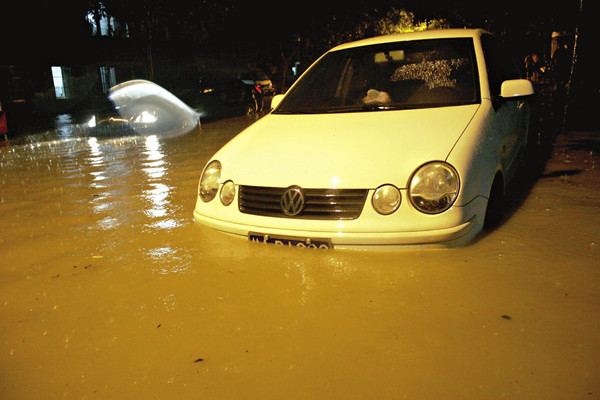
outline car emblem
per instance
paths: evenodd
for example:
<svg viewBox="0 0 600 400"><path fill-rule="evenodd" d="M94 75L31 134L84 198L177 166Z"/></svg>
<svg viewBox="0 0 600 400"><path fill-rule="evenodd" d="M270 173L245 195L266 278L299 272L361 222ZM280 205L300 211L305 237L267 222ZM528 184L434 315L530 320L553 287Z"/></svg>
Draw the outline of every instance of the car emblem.
<svg viewBox="0 0 600 400"><path fill-rule="evenodd" d="M286 190L282 196L280 204L282 212L287 216L296 216L303 210L305 201L303 191L298 187L291 187Z"/></svg>

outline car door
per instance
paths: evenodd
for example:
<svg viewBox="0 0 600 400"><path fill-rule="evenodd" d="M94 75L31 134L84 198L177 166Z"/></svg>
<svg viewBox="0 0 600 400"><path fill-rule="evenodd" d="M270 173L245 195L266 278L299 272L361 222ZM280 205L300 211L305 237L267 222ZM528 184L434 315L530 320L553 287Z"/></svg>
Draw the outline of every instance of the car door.
<svg viewBox="0 0 600 400"><path fill-rule="evenodd" d="M501 86L504 81L514 79L520 79L521 75L517 66L506 50L497 39L490 35L483 35L481 41L484 53L494 112L491 118L493 132L501 142L499 148L499 156L507 181L511 178L515 171L526 145L529 113L528 105L524 98L505 99L500 97Z"/></svg>

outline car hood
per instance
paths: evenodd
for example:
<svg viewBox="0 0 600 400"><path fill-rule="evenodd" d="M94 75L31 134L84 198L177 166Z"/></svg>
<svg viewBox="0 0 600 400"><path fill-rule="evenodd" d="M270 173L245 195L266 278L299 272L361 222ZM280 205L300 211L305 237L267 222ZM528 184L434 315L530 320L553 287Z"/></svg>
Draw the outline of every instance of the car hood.
<svg viewBox="0 0 600 400"><path fill-rule="evenodd" d="M414 170L426 162L445 159L477 111L479 105L470 105L411 110L381 111L350 113L290 115L286 114L269 114L249 127L226 144L213 158L219 160L223 167L223 180L231 179L237 184L257 186L287 187L294 185L317 188L333 187L340 188L364 188L371 189L386 183L392 183L403 189Z"/></svg>

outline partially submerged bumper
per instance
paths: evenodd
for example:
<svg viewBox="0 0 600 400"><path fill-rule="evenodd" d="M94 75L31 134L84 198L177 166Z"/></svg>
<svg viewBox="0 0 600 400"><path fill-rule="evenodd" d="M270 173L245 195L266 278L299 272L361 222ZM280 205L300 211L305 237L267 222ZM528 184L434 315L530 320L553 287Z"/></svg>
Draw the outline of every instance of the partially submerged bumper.
<svg viewBox="0 0 600 400"><path fill-rule="evenodd" d="M464 217L455 224L441 228L432 228L420 230L389 231L362 229L344 230L342 226L338 229L321 229L317 230L308 228L304 229L274 227L265 225L238 223L203 215L195 209L194 214L195 220L211 228L228 233L247 238L250 232L271 235L289 236L316 239L329 239L335 248L381 249L407 248L446 248L464 245L474 238L483 227L483 215L480 211L485 210L486 199L480 198L461 210Z"/></svg>

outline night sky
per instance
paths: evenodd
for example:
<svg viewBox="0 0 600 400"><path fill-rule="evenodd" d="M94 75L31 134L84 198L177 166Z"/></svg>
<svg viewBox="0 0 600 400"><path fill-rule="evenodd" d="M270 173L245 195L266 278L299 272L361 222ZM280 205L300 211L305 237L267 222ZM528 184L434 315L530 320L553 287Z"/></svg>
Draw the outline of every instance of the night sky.
<svg viewBox="0 0 600 400"><path fill-rule="evenodd" d="M476 0L406 0L402 1L392 0L348 0L256 1L239 0L219 1L213 0L213 7L226 16L219 24L222 33L234 42L256 42L268 45L282 39L296 34L307 37L320 35L325 26L335 21L342 28L360 20L366 15L377 15L391 8L403 8L414 13L417 20L440 18L447 19L458 27L464 26L500 29L514 32L534 29L545 30L573 30L577 22L578 10L583 1L585 15L595 15L596 0L563 0L556 2L537 0L506 0L498 1ZM79 0L42 0L14 1L3 4L0 14L0 33L6 48L12 49L26 44L34 50L41 49L51 41L57 46L63 41L76 41L87 28L83 17L87 3ZM192 9L199 1L175 0L168 3L151 0L131 0L128 4L156 4L162 15L175 8L179 10ZM211 16L195 16L196 19L211 19Z"/></svg>
<svg viewBox="0 0 600 400"><path fill-rule="evenodd" d="M205 51L206 48L221 49L264 57L281 57L281 51L292 47L295 39L299 37L320 43L317 53L327 50L324 38L333 30L349 30L368 16L372 18L381 15L391 8L404 9L414 13L416 21L444 18L455 27L478 27L487 29L501 37L514 47L520 46L518 56L529 51L528 47L541 46L548 47L551 31L564 31L572 35L579 28L581 69L591 69L597 46L597 30L595 26L598 4L598 0L562 0L558 2L543 0L505 0L499 1L477 0L353 0L250 1L244 0L172 0L168 2L153 0L130 0L126 3L104 0L125 5L129 13L150 4L161 15L185 15L188 9L196 11L191 20L194 24L201 20L208 29L207 39L200 43L177 39L163 43L163 48L176 49L180 56ZM90 46L90 28L85 19L89 2L78 0L39 0L13 1L3 3L0 13L0 37L2 41L0 65L23 64L66 64L103 58L102 48ZM210 13L203 15L197 10L209 3ZM196 24L189 29L199 31ZM159 44L155 48L158 57ZM578 12L583 4L583 13ZM152 38L157 41L159 34Z"/></svg>

